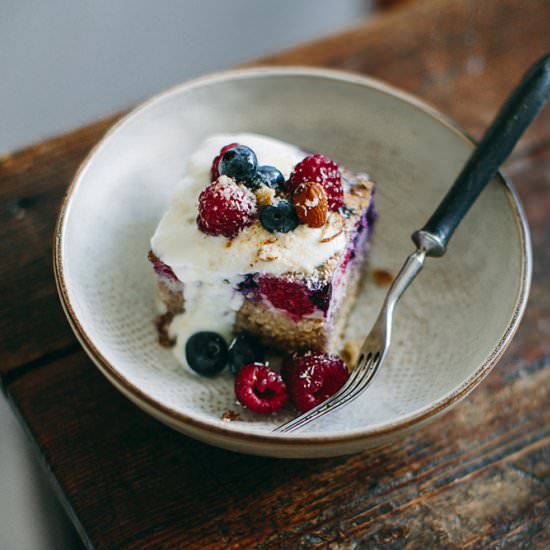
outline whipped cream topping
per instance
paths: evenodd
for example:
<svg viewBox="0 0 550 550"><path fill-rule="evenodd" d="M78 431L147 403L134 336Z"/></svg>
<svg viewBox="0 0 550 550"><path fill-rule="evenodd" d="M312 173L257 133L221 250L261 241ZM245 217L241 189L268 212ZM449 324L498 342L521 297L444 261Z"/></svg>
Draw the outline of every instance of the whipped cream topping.
<svg viewBox="0 0 550 550"><path fill-rule="evenodd" d="M310 273L345 247L345 236L341 228L340 214L332 213L324 227L316 228L301 225L287 234L272 234L257 223L243 230L232 240L219 236L209 236L199 230L196 223L199 193L210 183L210 171L213 160L223 146L236 141L255 150L259 165L276 166L287 179L293 169L307 154L297 147L269 137L244 133L242 134L216 135L205 140L189 158L185 176L178 187L169 208L161 220L151 240L151 249L160 260L170 266L184 286L185 312L176 316L170 327L170 336L176 338L174 353L180 362L185 362L185 343L193 333L206 330L217 332L229 340L236 314L245 298L235 288L245 274L259 272L279 275L288 272Z"/></svg>
<svg viewBox="0 0 550 550"><path fill-rule="evenodd" d="M189 159L186 174L176 192L170 207L160 222L151 241L152 250L164 262L169 265L181 281L214 281L240 274L255 272L265 272L275 274L294 272L310 273L345 246L345 235L341 233L335 237L340 221L338 215L331 215L326 226L314 229L303 224L287 234L274 234L267 231L258 222L247 228L230 241L222 236L209 236L199 230L196 223L198 199L199 194L210 182L210 169L214 158L225 144L235 142L251 147L257 155L259 165L271 165L277 167L287 179L295 165L308 155L296 147L274 139L254 134L235 134L231 135L217 135L206 139Z"/></svg>

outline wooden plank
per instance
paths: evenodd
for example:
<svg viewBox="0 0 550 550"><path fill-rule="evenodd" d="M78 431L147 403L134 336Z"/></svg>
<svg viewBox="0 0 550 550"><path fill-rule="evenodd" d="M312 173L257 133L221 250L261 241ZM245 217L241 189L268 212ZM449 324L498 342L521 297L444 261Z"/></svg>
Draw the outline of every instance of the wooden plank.
<svg viewBox="0 0 550 550"><path fill-rule="evenodd" d="M498 2L471 0L430 0L413 2L405 9L399 9L370 19L355 29L339 35L265 58L268 64L303 64L349 70L373 76L415 94L429 102L464 126L469 132L478 137L491 121L498 107L531 63L550 50L550 36L547 30L550 13L550 3L544 0L507 0ZM539 120L522 142L516 155L541 137L550 138L550 125Z"/></svg>
<svg viewBox="0 0 550 550"><path fill-rule="evenodd" d="M57 352L76 343L62 311L56 294L51 261L52 253L52 238L56 215L67 187L80 163L91 148L116 119L112 117L92 125L0 159L0 258L0 286L2 293L0 304L0 378L11 370L30 361L39 360L43 355Z"/></svg>
<svg viewBox="0 0 550 550"><path fill-rule="evenodd" d="M550 542L546 528L549 514L550 410L547 405L550 382L550 362L525 365L523 374L502 385L498 368L491 376L492 383L485 384L456 409L426 429L381 452L322 460L288 461L244 456L216 449L179 435L147 416L125 399L100 375L82 351L48 367L36 370L10 385L9 396L28 428L65 500L91 543L99 548L223 547L248 548L261 543L268 547L306 547L334 542L401 549L405 540L429 546L465 546L483 541L512 541L518 536Z"/></svg>
<svg viewBox="0 0 550 550"><path fill-rule="evenodd" d="M511 0L481 3L474 0L412 2L408 9L399 9L378 17L350 31L267 58L259 63L320 65L350 70L375 76L419 95L456 119L476 136L485 128L502 100L531 62L542 52L550 49L550 38L545 25L550 18L550 3L539 0L529 1ZM4 260L0 266L0 286L4 295L0 305L0 379L10 371L49 354L53 357L76 344L61 311L51 273L51 237L57 211L65 189L81 161L117 117L111 118L0 159L0 254ZM550 140L550 114L547 110L519 146L516 157L526 156L536 144ZM502 44L514 44L514 48L505 48Z"/></svg>
<svg viewBox="0 0 550 550"><path fill-rule="evenodd" d="M508 164L505 171L515 182L530 225L533 248L533 279L526 313L515 337L512 341L507 353L521 364L544 360L545 357L550 357L550 275L550 195L548 186L550 179L550 141L539 148L534 148L533 153ZM514 376L515 368L505 375ZM550 113L548 106L546 112Z"/></svg>

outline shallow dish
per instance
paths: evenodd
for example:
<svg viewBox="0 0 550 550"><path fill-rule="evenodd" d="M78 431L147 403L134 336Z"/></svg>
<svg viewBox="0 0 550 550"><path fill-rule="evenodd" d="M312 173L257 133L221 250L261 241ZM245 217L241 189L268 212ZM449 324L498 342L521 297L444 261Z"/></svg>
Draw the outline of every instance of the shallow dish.
<svg viewBox="0 0 550 550"><path fill-rule="evenodd" d="M133 402L169 426L208 443L241 452L282 457L316 457L350 453L388 443L421 426L456 404L480 383L499 359L518 325L527 300L531 274L531 247L523 210L509 182L500 174L491 182L458 229L445 258L431 260L398 306L392 347L386 363L368 391L353 404L296 434L276 434L271 431L285 416L264 418L243 413L235 403L229 373L207 380L182 369L168 350L159 347L152 320L155 314L153 272L146 258L151 235L183 173L186 157L203 138L213 133L249 131L269 135L326 154L354 171L367 171L378 184L377 207L380 214L372 245L370 266L350 322L349 338L360 340L368 331L387 289L374 284L373 270L395 272L413 247L409 235L424 223L454 179L473 146L471 140L450 121L415 98L372 79L335 71L293 67L238 70L205 77L178 86L145 103L117 123L84 161L69 189L56 227L54 257L55 277L63 306L79 341L104 375ZM241 411L243 420L227 422L220 418L226 409Z"/></svg>

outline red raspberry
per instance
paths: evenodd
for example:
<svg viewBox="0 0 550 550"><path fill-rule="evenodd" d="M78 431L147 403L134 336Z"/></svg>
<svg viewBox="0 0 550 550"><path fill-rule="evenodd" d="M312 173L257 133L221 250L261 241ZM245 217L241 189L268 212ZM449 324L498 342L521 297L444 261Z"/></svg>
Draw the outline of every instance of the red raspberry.
<svg viewBox="0 0 550 550"><path fill-rule="evenodd" d="M321 154L314 154L305 158L295 166L288 183L288 189L292 194L300 184L306 182L316 182L322 184L325 190L328 201L328 208L333 211L339 209L343 204L343 190L341 180L341 174L338 165L333 161Z"/></svg>
<svg viewBox="0 0 550 550"><path fill-rule="evenodd" d="M309 351L304 354L293 352L286 357L282 366L281 373L288 386L290 397L298 411L305 412L327 399L339 390L349 377L349 373L343 361L337 355Z"/></svg>
<svg viewBox="0 0 550 550"><path fill-rule="evenodd" d="M279 411L288 402L288 393L286 385L282 378L279 374L260 363L253 363L243 366L239 371L235 380L235 393L238 400L241 404L254 412L262 414L267 414Z"/></svg>
<svg viewBox="0 0 550 550"><path fill-rule="evenodd" d="M214 158L211 168L211 181L215 180L220 176L218 168L219 167L219 163L224 153L230 149L239 145L238 143L232 143L225 146L221 149L219 154Z"/></svg>
<svg viewBox="0 0 550 550"><path fill-rule="evenodd" d="M237 185L234 180L226 176L220 176L216 181L208 185L201 193L199 197L199 213L197 219L197 225L202 232L215 236L222 235L228 238L233 238L243 229L251 224L254 220L257 208L255 195L244 187Z"/></svg>
<svg viewBox="0 0 550 550"><path fill-rule="evenodd" d="M290 280L286 278L264 275L259 279L258 284L259 292L275 307L286 311L295 319L299 319L306 315L313 313L315 309L315 305L310 299L310 293L306 286L300 282Z"/></svg>
<svg viewBox="0 0 550 550"><path fill-rule="evenodd" d="M156 274L160 276L163 276L174 281L178 281L178 279L171 267L170 267L159 259L152 251L149 251L148 256L149 261L153 264L153 268Z"/></svg>

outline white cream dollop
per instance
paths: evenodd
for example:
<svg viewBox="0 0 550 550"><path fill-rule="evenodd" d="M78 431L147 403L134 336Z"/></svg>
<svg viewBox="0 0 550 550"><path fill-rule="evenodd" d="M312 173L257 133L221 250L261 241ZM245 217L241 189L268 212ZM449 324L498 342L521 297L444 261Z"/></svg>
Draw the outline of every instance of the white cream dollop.
<svg viewBox="0 0 550 550"><path fill-rule="evenodd" d="M170 328L171 336L178 338L174 351L180 361L184 361L184 348L186 339L196 331L212 330L229 338L236 313L242 304L243 298L234 288L246 273L264 272L278 275L288 272L310 273L346 246L343 232L333 231L334 238L326 238L331 231L331 218L324 228L311 228L302 224L287 234L272 234L257 223L243 230L231 241L221 236L207 236L198 229L196 222L199 193L210 183L210 169L214 158L223 146L234 142L248 146L255 151L259 165L276 166L287 179L293 169L307 154L296 146L266 136L242 134L216 135L206 139L188 159L186 174L175 193L169 208L162 218L151 240L151 247L156 256L170 266L180 281L184 282L185 312L175 317Z"/></svg>
<svg viewBox="0 0 550 550"><path fill-rule="evenodd" d="M345 236L341 234L330 240L324 238L328 227L314 228L302 225L287 234L273 234L264 229L259 223L240 231L229 247L227 238L206 235L199 230L196 223L198 199L199 193L210 183L210 170L213 159L224 145L235 142L251 147L256 153L259 165L271 165L277 167L287 179L294 166L307 155L298 148L275 139L253 134L235 134L231 135L217 135L206 139L189 159L186 173L175 194L170 207L161 220L151 241L152 250L160 259L171 267L180 280L212 281L253 272L266 272L276 274L291 272L310 273L345 246Z"/></svg>

